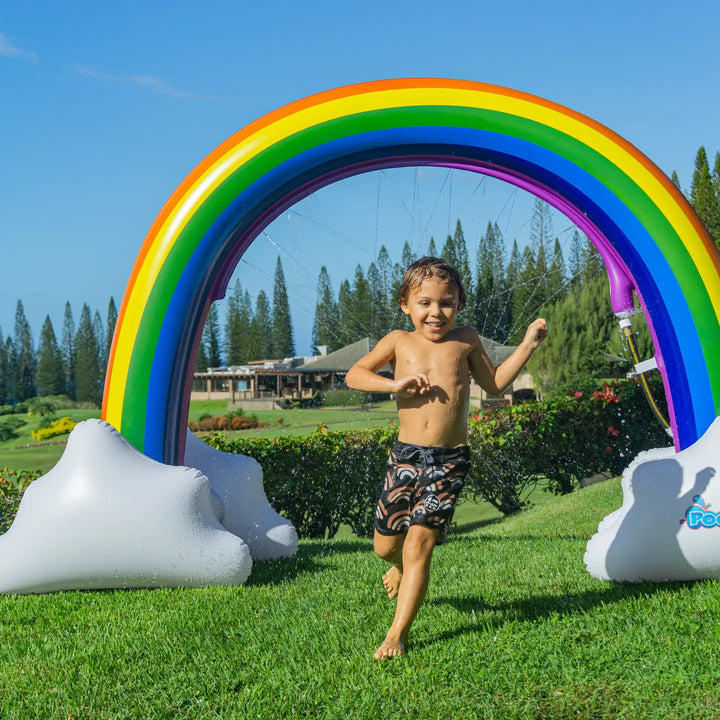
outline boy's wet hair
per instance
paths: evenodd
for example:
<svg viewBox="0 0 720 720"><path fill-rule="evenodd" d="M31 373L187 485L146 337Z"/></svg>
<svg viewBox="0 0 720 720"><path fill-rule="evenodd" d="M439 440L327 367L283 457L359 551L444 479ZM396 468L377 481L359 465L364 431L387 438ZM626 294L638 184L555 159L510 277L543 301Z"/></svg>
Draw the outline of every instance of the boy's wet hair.
<svg viewBox="0 0 720 720"><path fill-rule="evenodd" d="M459 309L462 310L465 304L465 293L459 272L451 265L443 259L430 256L425 256L411 264L405 271L402 282L398 292L397 300L401 303L406 303L411 289L418 286L427 278L434 277L444 280L455 285L458 289Z"/></svg>

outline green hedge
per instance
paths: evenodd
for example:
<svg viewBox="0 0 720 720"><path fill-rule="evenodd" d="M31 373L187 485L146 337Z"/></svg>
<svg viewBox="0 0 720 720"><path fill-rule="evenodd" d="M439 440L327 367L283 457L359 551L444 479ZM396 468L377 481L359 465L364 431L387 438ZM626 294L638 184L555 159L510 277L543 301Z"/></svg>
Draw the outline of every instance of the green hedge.
<svg viewBox="0 0 720 720"><path fill-rule="evenodd" d="M227 439L221 434L212 436L204 441L220 450L242 454L256 458L263 468L265 492L273 508L291 521L301 537L332 537L341 524L349 525L355 534L365 537L371 533L375 505L384 479L387 460L390 449L397 436L397 428L393 426L373 428L367 431L332 432L322 425L310 436L303 437L253 438Z"/></svg>

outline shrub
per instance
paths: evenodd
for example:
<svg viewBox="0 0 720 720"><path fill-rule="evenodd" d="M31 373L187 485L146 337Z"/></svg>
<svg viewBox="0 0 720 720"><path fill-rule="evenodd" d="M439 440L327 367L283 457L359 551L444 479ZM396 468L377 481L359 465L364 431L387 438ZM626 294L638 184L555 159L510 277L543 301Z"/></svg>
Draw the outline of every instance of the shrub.
<svg viewBox="0 0 720 720"><path fill-rule="evenodd" d="M14 414L0 416L0 441L10 440L17 437L17 429L28 422L22 417Z"/></svg>
<svg viewBox="0 0 720 720"><path fill-rule="evenodd" d="M321 425L312 435L304 437L252 438L227 439L221 435L213 436L205 441L219 450L243 454L255 458L263 468L265 492L272 506L291 521L301 537L333 537L341 523L349 525L358 537L371 534L375 506L385 474L388 455L397 434L396 427L379 427L364 431L330 431Z"/></svg>
<svg viewBox="0 0 720 720"><path fill-rule="evenodd" d="M43 416L50 415L60 409L71 408L76 404L64 395L57 395L55 396L46 396L29 398L25 403L30 416L38 415Z"/></svg>
<svg viewBox="0 0 720 720"><path fill-rule="evenodd" d="M473 463L467 485L470 491L486 500L507 515L517 511L523 506L523 497L540 480L547 481L547 489L558 494L572 492L582 478L606 471L618 475L638 452L649 448L670 445L669 437L654 416L637 380L614 380L572 392L568 395L550 398L543 401L479 412L472 417L470 424L470 443L473 450ZM656 397L661 396L659 380L653 382Z"/></svg>
<svg viewBox="0 0 720 720"><path fill-rule="evenodd" d="M192 421L188 422L189 429L194 432L201 431L210 432L232 430L242 430L262 427L265 423L260 423L255 416L249 416L239 415L235 413L231 413L221 416L202 415L197 421Z"/></svg>
<svg viewBox="0 0 720 720"><path fill-rule="evenodd" d="M32 431L32 437L38 441L43 441L50 438L70 433L76 424L68 415L52 422L47 427L40 427Z"/></svg>
<svg viewBox="0 0 720 720"><path fill-rule="evenodd" d="M0 534L7 531L15 517L22 495L31 482L41 475L40 470L32 471L24 471L10 470L6 467L0 471Z"/></svg>

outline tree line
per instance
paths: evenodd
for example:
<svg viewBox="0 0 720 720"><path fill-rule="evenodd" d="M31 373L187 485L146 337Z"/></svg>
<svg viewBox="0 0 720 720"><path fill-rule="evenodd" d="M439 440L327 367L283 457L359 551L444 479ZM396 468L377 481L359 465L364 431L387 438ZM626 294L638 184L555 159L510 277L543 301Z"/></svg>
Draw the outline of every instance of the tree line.
<svg viewBox="0 0 720 720"><path fill-rule="evenodd" d="M468 248L460 219L440 247L432 237L424 254L442 256L460 270L468 301L457 322L474 326L485 337L510 345L520 342L528 323L541 312L551 320L553 331L531 367L547 390L557 388L582 375L607 374L613 358L628 356L610 309L607 279L599 256L585 235L574 229L565 252L553 229L550 206L536 198L530 221L529 240L521 252L515 238L509 247L497 223L489 222L475 249ZM17 303L14 331L5 338L0 327L0 405L12 404L37 395L64 395L81 402L101 402L105 370L118 314L112 297L104 320L84 303L77 326L67 302L59 340L48 315L43 324L37 349L21 301ZM392 329L409 326L395 299L404 269L418 257L406 242L395 262L384 245L366 268L357 265L352 278L343 278L336 294L326 266L319 271L312 337L313 352L324 346L333 351L368 336L377 340ZM277 259L271 296L261 290L254 301L238 280L227 297L224 322L215 303L210 308L198 351L195 369L243 364L249 361L294 356L295 343L282 260ZM716 153L712 169L704 146L698 149L690 190L685 194L720 250L720 152ZM641 318L636 323L641 354L652 354L652 344ZM682 192L676 171L670 178Z"/></svg>
<svg viewBox="0 0 720 720"><path fill-rule="evenodd" d="M0 327L0 405L11 405L36 396L64 395L75 401L96 404L101 403L106 368L117 317L117 308L111 296L104 324L99 311L92 312L87 303L83 305L77 325L69 302L65 306L63 323L59 340L49 315L45 317L36 351L32 332L21 300L17 302L13 333L4 338Z"/></svg>

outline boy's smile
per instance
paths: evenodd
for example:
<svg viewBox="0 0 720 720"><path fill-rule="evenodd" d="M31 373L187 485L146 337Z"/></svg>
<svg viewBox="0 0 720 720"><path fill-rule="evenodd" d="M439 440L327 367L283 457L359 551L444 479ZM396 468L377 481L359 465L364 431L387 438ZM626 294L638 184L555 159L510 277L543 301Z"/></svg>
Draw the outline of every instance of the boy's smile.
<svg viewBox="0 0 720 720"><path fill-rule="evenodd" d="M442 339L453 326L459 309L459 295L458 288L452 283L434 276L430 276L419 285L411 288L406 302L401 304L402 311L409 316L417 332L428 340L436 342Z"/></svg>

